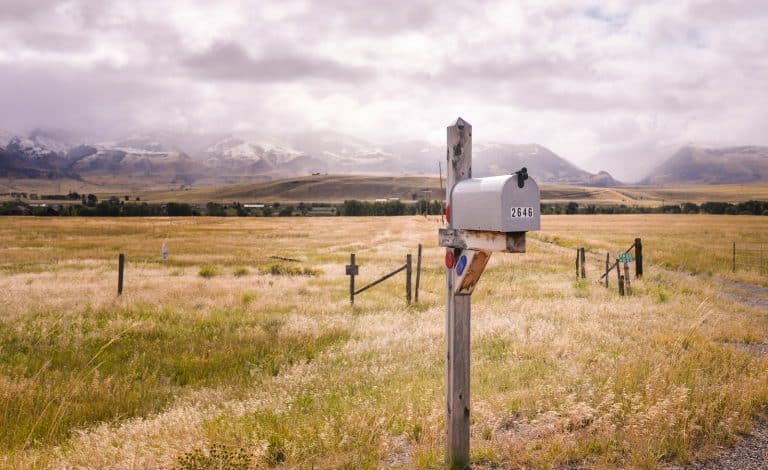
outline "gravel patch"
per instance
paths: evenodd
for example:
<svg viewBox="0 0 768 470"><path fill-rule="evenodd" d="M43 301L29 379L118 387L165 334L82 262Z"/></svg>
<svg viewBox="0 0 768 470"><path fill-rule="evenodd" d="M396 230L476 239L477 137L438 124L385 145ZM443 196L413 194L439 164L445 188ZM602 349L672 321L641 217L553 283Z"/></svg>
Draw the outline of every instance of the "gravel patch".
<svg viewBox="0 0 768 470"><path fill-rule="evenodd" d="M743 438L733 447L727 450L723 455L716 459L706 462L695 464L685 468L695 470L747 470L768 469L768 422L763 421L757 424L753 430L750 436Z"/></svg>

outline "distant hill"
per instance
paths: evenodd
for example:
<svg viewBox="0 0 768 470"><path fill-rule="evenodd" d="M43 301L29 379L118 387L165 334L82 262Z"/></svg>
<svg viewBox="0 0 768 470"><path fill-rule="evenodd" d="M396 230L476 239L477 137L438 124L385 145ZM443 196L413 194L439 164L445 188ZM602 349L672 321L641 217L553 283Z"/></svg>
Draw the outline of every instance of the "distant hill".
<svg viewBox="0 0 768 470"><path fill-rule="evenodd" d="M692 146L687 146L680 149L667 160L650 172L640 184L661 185L690 184L738 184L768 182L768 147L748 146L716 148L711 148Z"/></svg>

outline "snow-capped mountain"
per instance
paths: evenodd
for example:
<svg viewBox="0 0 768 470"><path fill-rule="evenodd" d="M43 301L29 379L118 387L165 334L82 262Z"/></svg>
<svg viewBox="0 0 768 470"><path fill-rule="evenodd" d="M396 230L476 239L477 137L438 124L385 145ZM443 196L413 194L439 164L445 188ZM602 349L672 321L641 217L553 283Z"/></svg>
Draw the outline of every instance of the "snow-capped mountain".
<svg viewBox="0 0 768 470"><path fill-rule="evenodd" d="M151 134L135 134L115 140L87 143L77 142L61 133L36 131L25 137L0 131L0 176L23 177L77 177L99 176L144 178L159 182L192 182L205 179L207 184L229 183L320 173L375 174L437 174L438 165L445 157L445 148L422 141L411 141L379 146L357 138L336 133L320 132L297 134L275 139L263 136L234 136ZM520 145L496 143L475 143L473 173L477 176L509 174L525 166L530 174L542 182L582 184L615 184L610 175L595 176L574 166L545 147L536 144Z"/></svg>

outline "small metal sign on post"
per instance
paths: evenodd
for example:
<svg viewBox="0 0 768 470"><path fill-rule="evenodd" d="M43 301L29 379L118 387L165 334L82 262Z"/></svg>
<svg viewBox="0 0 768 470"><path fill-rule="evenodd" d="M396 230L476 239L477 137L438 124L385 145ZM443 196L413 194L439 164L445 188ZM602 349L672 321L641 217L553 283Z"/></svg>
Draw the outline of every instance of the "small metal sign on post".
<svg viewBox="0 0 768 470"><path fill-rule="evenodd" d="M446 270L446 358L445 381L446 423L446 460L451 468L466 468L469 463L470 390L470 323L471 295L485 268L492 252L525 253L525 232L540 229L540 194L538 186L524 168L510 175L482 178L472 178L472 126L459 117L456 122L447 128L447 151L446 218L448 226L439 230L439 245L446 248L445 260Z"/></svg>

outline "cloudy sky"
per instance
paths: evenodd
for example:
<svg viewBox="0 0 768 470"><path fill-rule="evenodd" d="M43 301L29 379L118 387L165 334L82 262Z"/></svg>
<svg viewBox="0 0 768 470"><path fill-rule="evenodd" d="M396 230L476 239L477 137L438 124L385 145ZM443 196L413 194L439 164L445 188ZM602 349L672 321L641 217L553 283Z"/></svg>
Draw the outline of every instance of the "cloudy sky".
<svg viewBox="0 0 768 470"><path fill-rule="evenodd" d="M416 139L443 142L445 125L460 114L474 125L476 141L538 142L592 171L606 166L624 177L641 163L682 143L725 144L768 144L768 4L764 1L631 1L531 0L509 1L342 0L336 1L0 0L0 127L17 132L39 127L65 129L93 136L146 129L179 132L256 132L275 135L287 132L332 130L381 143Z"/></svg>

